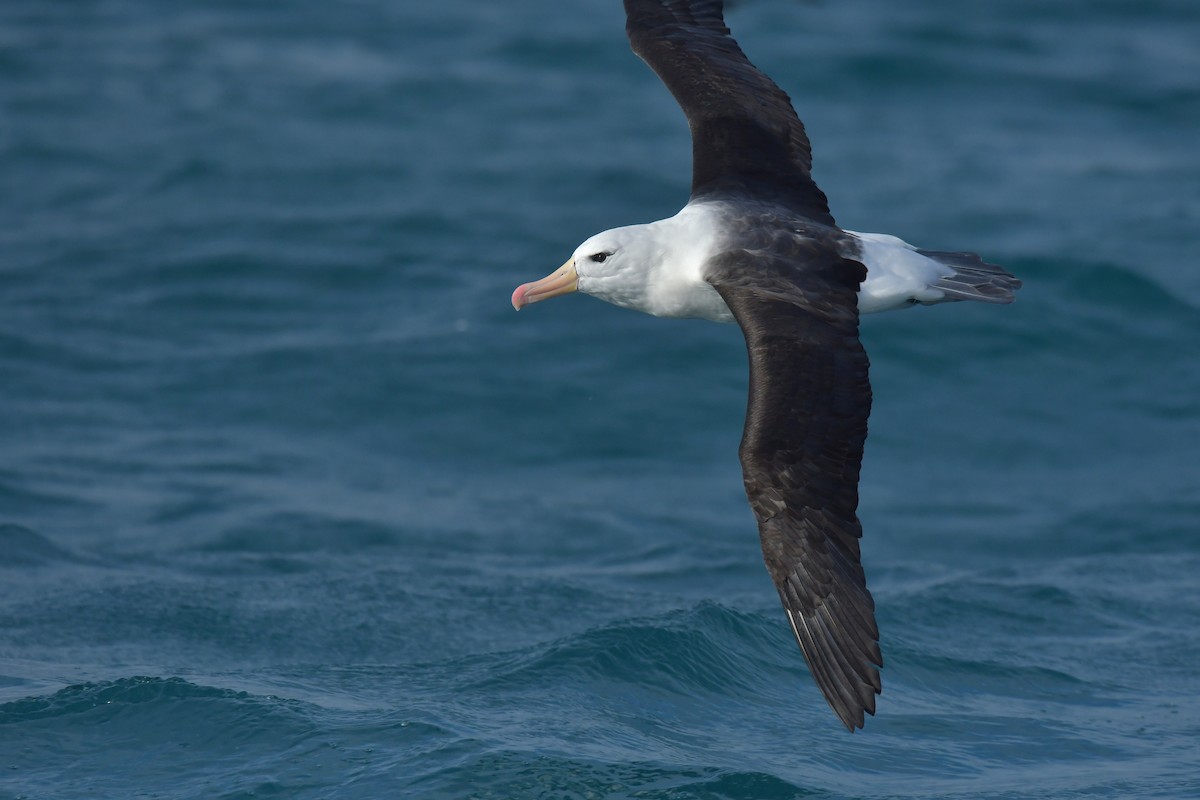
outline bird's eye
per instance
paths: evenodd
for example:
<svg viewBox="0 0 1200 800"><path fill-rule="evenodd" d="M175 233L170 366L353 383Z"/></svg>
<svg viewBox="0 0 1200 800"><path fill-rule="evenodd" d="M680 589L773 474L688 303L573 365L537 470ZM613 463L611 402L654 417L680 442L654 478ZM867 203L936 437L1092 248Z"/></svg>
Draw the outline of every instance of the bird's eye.
<svg viewBox="0 0 1200 800"><path fill-rule="evenodd" d="M612 254L607 252L600 252L589 256L590 260L599 263L603 263Z"/></svg>

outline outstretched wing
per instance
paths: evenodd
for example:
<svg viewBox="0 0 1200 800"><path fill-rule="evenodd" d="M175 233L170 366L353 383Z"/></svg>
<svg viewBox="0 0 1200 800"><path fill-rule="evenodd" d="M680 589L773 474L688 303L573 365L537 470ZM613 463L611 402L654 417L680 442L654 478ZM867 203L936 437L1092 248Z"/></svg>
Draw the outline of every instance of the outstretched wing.
<svg viewBox="0 0 1200 800"><path fill-rule="evenodd" d="M871 402L867 356L859 340L856 292L866 270L856 262L842 259L829 247L811 239L781 237L765 251L730 251L708 263L708 278L729 306L745 335L750 364L749 405L740 452L748 500L758 520L764 558L815 681L840 719L852 731L863 726L865 712L872 714L881 685L878 667L882 666L874 608L860 561L861 526L856 516L859 474Z"/></svg>
<svg viewBox="0 0 1200 800"><path fill-rule="evenodd" d="M833 225L826 197L811 179L811 150L807 135L786 94L774 82L750 63L723 22L722 0L625 0L627 31L633 50L656 72L679 103L689 121L693 143L693 198L716 194L752 193L760 199L772 199L815 221Z"/></svg>

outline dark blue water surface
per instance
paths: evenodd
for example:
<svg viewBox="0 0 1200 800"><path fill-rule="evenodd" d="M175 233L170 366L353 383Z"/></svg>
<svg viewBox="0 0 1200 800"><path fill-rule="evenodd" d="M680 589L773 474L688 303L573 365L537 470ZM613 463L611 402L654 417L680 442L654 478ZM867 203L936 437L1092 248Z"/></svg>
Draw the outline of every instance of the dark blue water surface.
<svg viewBox="0 0 1200 800"><path fill-rule="evenodd" d="M975 249L1027 281L1013 307L956 304L864 319L876 398L862 481L863 560L878 604L886 666L878 716L850 736L813 687L764 568L736 457L745 397L745 356L737 327L646 318L577 296L513 313L512 287L547 273L596 230L670 215L686 200L690 152L684 119L657 79L629 51L617 0L492 2L9 0L0 6L0 791L2 798L800 798L1197 798L1200 784L1200 5L1182 0L740 1L728 17L745 50L792 94L814 142L815 172L843 226L892 232L924 247Z"/></svg>

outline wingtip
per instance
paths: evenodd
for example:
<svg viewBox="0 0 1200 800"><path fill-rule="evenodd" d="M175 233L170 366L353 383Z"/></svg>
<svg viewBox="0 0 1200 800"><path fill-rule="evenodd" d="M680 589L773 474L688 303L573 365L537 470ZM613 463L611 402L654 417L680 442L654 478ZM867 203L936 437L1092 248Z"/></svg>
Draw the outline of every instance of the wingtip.
<svg viewBox="0 0 1200 800"><path fill-rule="evenodd" d="M876 715L874 698L872 698L868 706L858 709L840 709L831 702L829 703L831 707L850 733L854 733L865 728L866 717Z"/></svg>
<svg viewBox="0 0 1200 800"><path fill-rule="evenodd" d="M785 610L815 683L833 712L850 732L863 728L866 716L875 714L877 696L881 694L882 682L879 671L882 658L870 659L871 663L849 662L818 615L813 616L811 624L802 616L798 617L785 604Z"/></svg>

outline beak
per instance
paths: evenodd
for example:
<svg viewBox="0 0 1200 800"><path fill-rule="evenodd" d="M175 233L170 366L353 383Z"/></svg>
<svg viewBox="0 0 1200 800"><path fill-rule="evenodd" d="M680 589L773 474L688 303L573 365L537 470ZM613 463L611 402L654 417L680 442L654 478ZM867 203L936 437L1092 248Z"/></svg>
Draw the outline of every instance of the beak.
<svg viewBox="0 0 1200 800"><path fill-rule="evenodd" d="M512 295L512 302L514 309L519 310L524 306L557 296L577 291L578 277L572 258L565 263L546 278L519 286Z"/></svg>

